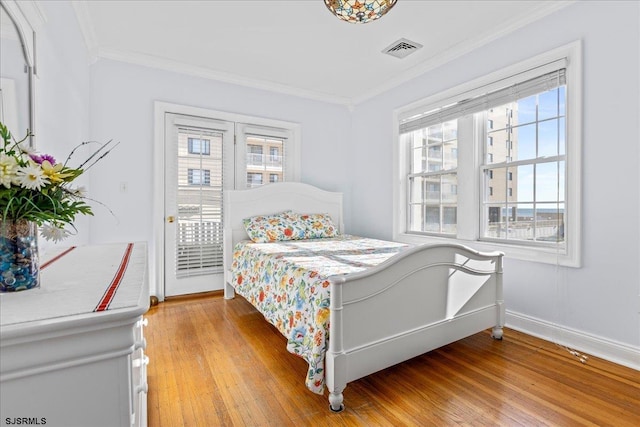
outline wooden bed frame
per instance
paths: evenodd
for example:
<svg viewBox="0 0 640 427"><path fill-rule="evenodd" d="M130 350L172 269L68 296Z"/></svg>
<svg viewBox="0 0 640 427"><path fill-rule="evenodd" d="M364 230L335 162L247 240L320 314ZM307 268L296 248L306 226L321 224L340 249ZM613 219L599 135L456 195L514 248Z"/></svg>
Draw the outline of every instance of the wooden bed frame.
<svg viewBox="0 0 640 427"><path fill-rule="evenodd" d="M490 328L495 339L503 339L504 309L502 285L502 252L482 253L458 244L438 244L413 247L364 272L348 274L331 279L329 344L325 359L325 380L329 393L330 408L335 412L344 409L342 393L347 383L458 340ZM226 191L224 195L225 228L224 234L225 298L233 298L236 292L230 283L233 248L237 242L248 239L241 219L256 215L278 213L289 209L299 213L328 213L343 233L343 193L328 192L303 183L276 183L248 190Z"/></svg>

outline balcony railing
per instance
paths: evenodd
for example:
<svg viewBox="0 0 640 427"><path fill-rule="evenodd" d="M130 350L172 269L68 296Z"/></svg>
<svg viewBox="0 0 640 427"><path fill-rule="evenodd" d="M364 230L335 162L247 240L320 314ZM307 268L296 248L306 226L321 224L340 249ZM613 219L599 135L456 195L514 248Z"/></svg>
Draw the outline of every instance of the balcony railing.
<svg viewBox="0 0 640 427"><path fill-rule="evenodd" d="M485 237L518 240L535 240L539 241L564 242L564 224L559 224L557 220L551 220L525 221L522 220L514 222L491 222L488 226L485 233Z"/></svg>
<svg viewBox="0 0 640 427"><path fill-rule="evenodd" d="M247 159L246 157L247 167L255 168L274 169L281 169L283 164L283 156L279 155L265 154L247 153Z"/></svg>

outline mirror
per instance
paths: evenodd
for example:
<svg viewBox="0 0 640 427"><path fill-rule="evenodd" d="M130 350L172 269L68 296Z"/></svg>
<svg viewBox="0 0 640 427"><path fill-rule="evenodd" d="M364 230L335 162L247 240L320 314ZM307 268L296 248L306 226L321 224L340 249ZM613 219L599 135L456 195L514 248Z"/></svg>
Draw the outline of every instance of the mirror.
<svg viewBox="0 0 640 427"><path fill-rule="evenodd" d="M18 140L22 139L28 130L34 133L33 121L33 63L29 47L32 46L33 40L25 40L26 36L33 38L33 31L29 28L25 29L24 18L19 15L19 9L12 7L10 3L1 2L0 7L0 119L8 128L14 137ZM30 145L34 145L33 136L28 141Z"/></svg>

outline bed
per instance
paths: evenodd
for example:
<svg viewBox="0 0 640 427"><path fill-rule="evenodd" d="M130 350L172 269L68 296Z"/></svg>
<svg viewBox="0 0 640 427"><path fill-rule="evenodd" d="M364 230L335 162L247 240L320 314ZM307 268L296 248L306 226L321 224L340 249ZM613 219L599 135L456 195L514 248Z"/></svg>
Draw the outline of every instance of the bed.
<svg viewBox="0 0 640 427"><path fill-rule="evenodd" d="M287 337L289 351L304 358L310 364L306 382L308 388L318 394L328 389L330 409L337 412L344 409L343 391L350 382L450 343L490 328L494 339L503 339L504 307L502 292L502 252L482 253L458 244L443 244L412 246L344 234L342 193L325 191L306 184L285 182L244 190L226 191L224 195L225 226L224 231L225 298L232 299L237 291L250 302ZM306 218L306 213L329 219L329 229L317 222L321 231L336 228L333 233L308 234L310 229L287 228L287 236L270 235L263 241L253 242L249 237L255 238L249 219Z"/></svg>

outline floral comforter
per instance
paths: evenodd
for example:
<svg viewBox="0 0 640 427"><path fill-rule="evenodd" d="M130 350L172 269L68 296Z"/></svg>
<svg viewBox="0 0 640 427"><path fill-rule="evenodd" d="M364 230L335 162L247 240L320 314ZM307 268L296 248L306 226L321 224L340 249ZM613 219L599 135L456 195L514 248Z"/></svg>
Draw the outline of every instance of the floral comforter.
<svg viewBox="0 0 640 427"><path fill-rule="evenodd" d="M284 241L272 243L254 243L247 241L238 243L234 249L232 272L232 283L237 292L258 309L288 340L287 350L305 359L309 365L306 384L311 391L322 395L324 388L324 363L325 353L328 348L329 318L329 277L361 271L379 264L408 246L404 244L346 235L333 238Z"/></svg>

